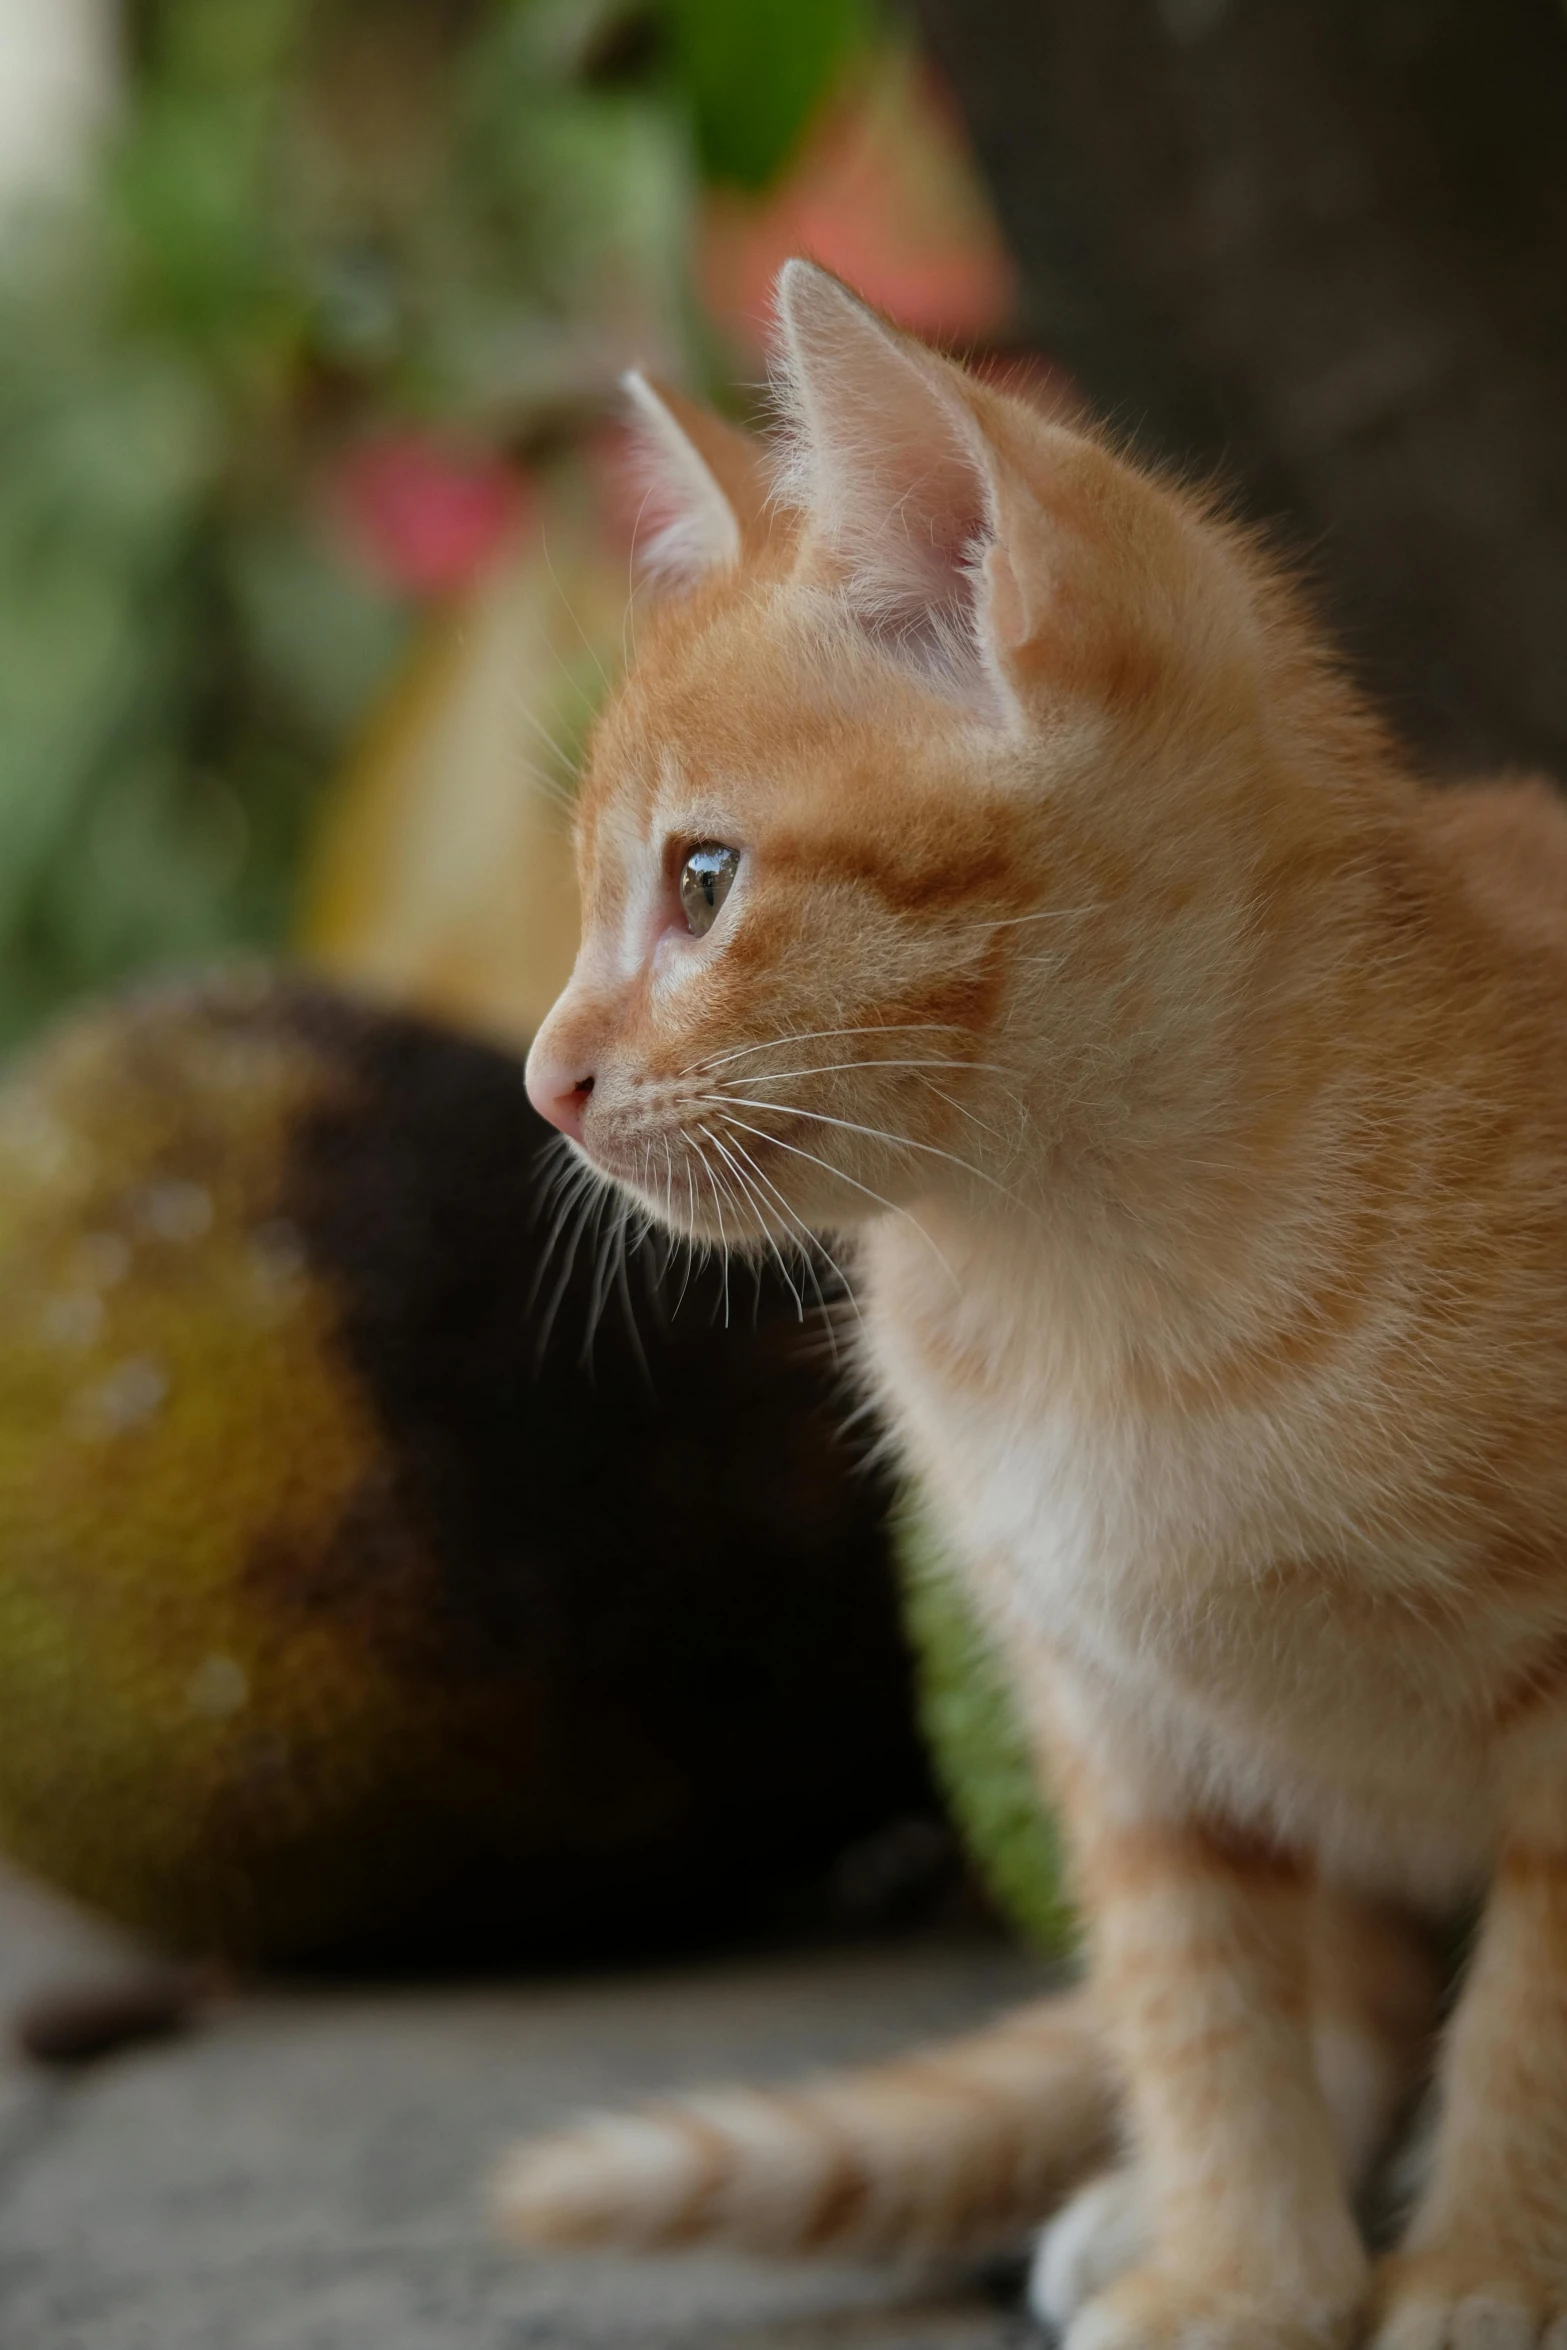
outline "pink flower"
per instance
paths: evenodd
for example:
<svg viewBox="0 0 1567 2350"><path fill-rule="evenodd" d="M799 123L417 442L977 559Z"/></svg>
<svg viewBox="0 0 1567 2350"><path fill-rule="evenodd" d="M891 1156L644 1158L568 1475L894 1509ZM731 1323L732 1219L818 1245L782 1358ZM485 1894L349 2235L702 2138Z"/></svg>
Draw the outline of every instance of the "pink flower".
<svg viewBox="0 0 1567 2350"><path fill-rule="evenodd" d="M871 67L820 120L782 184L758 199L719 189L709 194L704 209L697 266L708 310L744 348L759 346L766 338L776 269L793 253L805 253L834 271L897 322L929 339L966 341L988 337L1005 325L1013 298L1013 272L971 163L958 121L934 77L896 52Z"/></svg>
<svg viewBox="0 0 1567 2350"><path fill-rule="evenodd" d="M442 595L460 588L479 573L531 503L526 479L490 452L457 451L421 434L391 432L360 443L342 455L327 485L327 504L358 555L384 583L415 595Z"/></svg>

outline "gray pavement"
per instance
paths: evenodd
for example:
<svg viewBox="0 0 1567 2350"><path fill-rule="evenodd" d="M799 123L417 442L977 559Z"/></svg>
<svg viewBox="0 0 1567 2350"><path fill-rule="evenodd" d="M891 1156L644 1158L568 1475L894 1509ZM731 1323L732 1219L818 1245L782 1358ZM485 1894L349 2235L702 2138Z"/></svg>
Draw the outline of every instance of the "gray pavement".
<svg viewBox="0 0 1567 2350"><path fill-rule="evenodd" d="M274 1989L233 1998L185 2040L122 2054L71 2080L38 2073L6 2050L0 2058L0 2350L671 2350L995 2350L1027 2339L1019 2320L974 2292L922 2290L878 2272L773 2268L709 2257L658 2261L513 2254L487 2240L479 2184L488 2159L513 2135L588 2105L716 2078L786 2076L827 2061L864 2057L973 2019L1037 1983L1027 1959L996 1941L925 1939L866 1948L497 1988ZM0 2004L112 1971L126 1948L48 1898L0 1874Z"/></svg>

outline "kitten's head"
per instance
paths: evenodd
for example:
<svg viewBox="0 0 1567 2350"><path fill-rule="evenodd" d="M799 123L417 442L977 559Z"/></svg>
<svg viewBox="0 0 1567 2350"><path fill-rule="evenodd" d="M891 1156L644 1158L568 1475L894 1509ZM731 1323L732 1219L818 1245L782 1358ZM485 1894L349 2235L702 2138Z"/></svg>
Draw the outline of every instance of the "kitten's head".
<svg viewBox="0 0 1567 2350"><path fill-rule="evenodd" d="M1107 1004L1126 1000L1125 927L1110 918L1135 877L1131 804L1256 729L1261 622L1244 554L1189 501L1150 482L1088 439L897 335L822 272L795 262L779 283L785 435L769 450L647 386L634 387L663 517L654 555L675 588L640 619L637 658L597 728L579 805L582 952L529 1057L531 1098L597 1166L682 1230L732 1241L843 1225L949 1187L992 1198L1054 1078L1064 1105L1106 1047ZM1191 836L1168 862L1136 873L1141 898L1185 890L1202 852Z"/></svg>

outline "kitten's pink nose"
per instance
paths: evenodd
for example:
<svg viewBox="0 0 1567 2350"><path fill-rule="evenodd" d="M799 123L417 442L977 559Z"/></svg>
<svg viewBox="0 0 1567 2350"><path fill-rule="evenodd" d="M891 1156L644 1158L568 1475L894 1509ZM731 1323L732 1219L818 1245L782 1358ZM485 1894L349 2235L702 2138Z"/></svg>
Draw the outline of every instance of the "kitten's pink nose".
<svg viewBox="0 0 1567 2350"><path fill-rule="evenodd" d="M581 1142L583 1113L594 1086L594 1075L533 1052L529 1055L526 1071L526 1086L530 1101L541 1115L574 1141Z"/></svg>

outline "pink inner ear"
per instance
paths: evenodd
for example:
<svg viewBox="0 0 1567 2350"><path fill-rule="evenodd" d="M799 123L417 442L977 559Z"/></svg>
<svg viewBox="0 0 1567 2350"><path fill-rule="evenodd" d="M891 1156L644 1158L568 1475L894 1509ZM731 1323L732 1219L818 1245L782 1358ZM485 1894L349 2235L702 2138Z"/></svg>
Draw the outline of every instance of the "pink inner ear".
<svg viewBox="0 0 1567 2350"><path fill-rule="evenodd" d="M692 430L704 422L690 404L635 373L625 379L643 500L638 538L642 568L672 587L688 586L711 570L736 561L741 549L741 521L713 463ZM725 429L712 419L716 432Z"/></svg>
<svg viewBox="0 0 1567 2350"><path fill-rule="evenodd" d="M982 641L990 598L979 598L980 568L995 536L989 457L954 370L903 340L824 273L791 263L779 288L784 333L784 396L794 429L786 486L810 515L813 530L843 558L852 602L872 633L947 691L968 702L992 702L999 688Z"/></svg>
<svg viewBox="0 0 1567 2350"><path fill-rule="evenodd" d="M958 421L915 366L896 349L852 353L819 408L820 427L833 438L818 449L817 466L832 503L817 513L866 575L869 603L883 601L874 584L880 575L895 602L923 594L942 600L959 591L971 560L989 535L988 489L974 454L964 446Z"/></svg>
<svg viewBox="0 0 1567 2350"><path fill-rule="evenodd" d="M998 644L1010 650L1026 642L1028 631L1026 610L1011 559L1002 546L992 545L985 554L982 567L988 590L989 614L992 632Z"/></svg>
<svg viewBox="0 0 1567 2350"><path fill-rule="evenodd" d="M930 576L932 591L938 595L967 592L969 568L990 540L990 518L982 483L972 465L926 446L908 451L904 464L909 480L889 509L888 528L905 532L912 556Z"/></svg>
<svg viewBox="0 0 1567 2350"><path fill-rule="evenodd" d="M934 680L968 698L982 668L978 628L980 571L993 549L991 516L985 480L945 414L918 388L911 412L884 420L883 446L870 457L845 505L840 541L851 564L853 600L876 635Z"/></svg>

